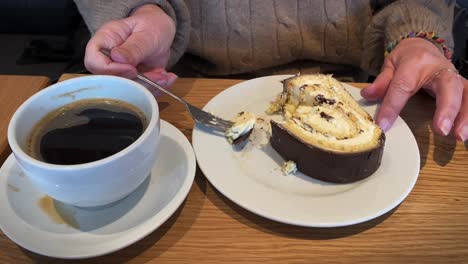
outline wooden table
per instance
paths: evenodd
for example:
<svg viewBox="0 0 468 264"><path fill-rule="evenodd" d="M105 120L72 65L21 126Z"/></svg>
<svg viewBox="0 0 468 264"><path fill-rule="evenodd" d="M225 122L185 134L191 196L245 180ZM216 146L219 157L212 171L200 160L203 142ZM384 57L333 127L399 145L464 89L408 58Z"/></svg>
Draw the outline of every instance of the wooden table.
<svg viewBox="0 0 468 264"><path fill-rule="evenodd" d="M11 152L7 140L7 132L8 124L15 110L27 99L32 95L48 85L50 80L46 77L38 76L24 76L0 75L0 163L1 165Z"/></svg>
<svg viewBox="0 0 468 264"><path fill-rule="evenodd" d="M346 263L468 263L468 156L467 145L455 141L453 137L444 138L433 133L431 119L434 109L434 100L425 94L418 94L412 98L402 115L416 136L421 156L421 170L417 184L409 196L400 206L383 216L364 223L348 227L324 229L296 227L268 220L246 211L224 197L211 186L198 169L194 183L186 201L176 213L160 228L136 244L106 256L78 261L84 263L145 263L149 261L156 263ZM201 108L215 95L224 89L241 81L235 80L201 79L179 79L172 91ZM26 263L37 262L60 263L65 261L41 256L20 248L0 233L0 262L15 263ZM190 139L193 123L181 104L164 95L159 99L162 118L175 125ZM1 111L11 111L17 106L1 104ZM19 92L11 89L10 96L15 98ZM65 74L61 80L73 77ZM2 116L2 123L6 125L6 119ZM353 84L360 87L364 84Z"/></svg>

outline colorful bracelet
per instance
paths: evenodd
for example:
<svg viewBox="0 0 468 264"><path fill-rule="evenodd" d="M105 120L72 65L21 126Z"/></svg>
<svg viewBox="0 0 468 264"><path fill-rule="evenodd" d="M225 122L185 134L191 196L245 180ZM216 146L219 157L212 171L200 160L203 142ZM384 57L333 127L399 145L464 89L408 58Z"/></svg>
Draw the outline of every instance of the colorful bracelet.
<svg viewBox="0 0 468 264"><path fill-rule="evenodd" d="M396 47L399 42L403 40L403 39L416 37L425 39L433 43L441 48L443 52L445 57L450 60L452 55L449 49L445 43L444 39L440 38L438 34L434 32L430 32L421 31L417 32L409 32L409 33L402 36L397 40L394 41L388 44L384 54L386 56Z"/></svg>

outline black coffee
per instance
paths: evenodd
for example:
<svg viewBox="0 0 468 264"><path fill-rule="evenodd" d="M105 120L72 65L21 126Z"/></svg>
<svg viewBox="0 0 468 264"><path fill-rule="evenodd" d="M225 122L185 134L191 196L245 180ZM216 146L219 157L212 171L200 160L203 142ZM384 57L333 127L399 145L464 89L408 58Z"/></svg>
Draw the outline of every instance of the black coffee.
<svg viewBox="0 0 468 264"><path fill-rule="evenodd" d="M111 99L90 99L88 100L81 100L64 106L49 113L36 125L31 134L29 143L29 151L32 156L48 163L66 165L87 163L108 157L124 149L137 140L144 130L147 122L145 116L137 107L122 101Z"/></svg>

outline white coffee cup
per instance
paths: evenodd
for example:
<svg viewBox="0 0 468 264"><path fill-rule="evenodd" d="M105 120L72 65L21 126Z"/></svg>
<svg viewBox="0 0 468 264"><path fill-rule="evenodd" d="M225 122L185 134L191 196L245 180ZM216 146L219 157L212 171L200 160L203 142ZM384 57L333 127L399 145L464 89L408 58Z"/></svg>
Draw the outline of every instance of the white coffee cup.
<svg viewBox="0 0 468 264"><path fill-rule="evenodd" d="M136 189L147 177L150 173L157 156L160 131L160 120L158 106L154 96L145 88L139 84L130 80L113 76L87 76L76 78L55 84L35 94L21 105L11 119L8 129L8 140L14 155L20 166L35 186L41 191L55 199L64 203L77 206L90 207L105 205L123 198ZM62 106L79 100L92 98L109 98L124 101L138 107L145 115L148 121L148 125L142 135L128 147L109 157L93 162L75 165L56 165L44 162L34 158L28 154L28 143L32 129L45 116L50 112Z"/></svg>

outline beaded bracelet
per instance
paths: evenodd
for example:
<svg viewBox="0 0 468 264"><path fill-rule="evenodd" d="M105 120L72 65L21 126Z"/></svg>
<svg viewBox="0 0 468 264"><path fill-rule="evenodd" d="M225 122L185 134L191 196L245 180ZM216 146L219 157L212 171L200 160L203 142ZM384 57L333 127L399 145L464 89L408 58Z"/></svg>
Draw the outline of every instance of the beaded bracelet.
<svg viewBox="0 0 468 264"><path fill-rule="evenodd" d="M397 40L394 41L388 44L384 55L386 56L396 47L399 42L403 40L403 39L416 37L425 39L430 41L435 44L441 48L443 52L445 57L450 60L452 55L449 49L445 43L445 40L441 38L440 37L437 33L433 32L420 31L418 32L409 32L409 33L402 36Z"/></svg>

